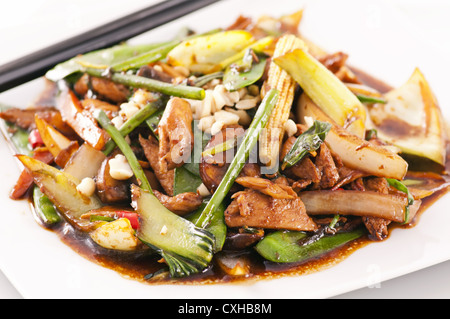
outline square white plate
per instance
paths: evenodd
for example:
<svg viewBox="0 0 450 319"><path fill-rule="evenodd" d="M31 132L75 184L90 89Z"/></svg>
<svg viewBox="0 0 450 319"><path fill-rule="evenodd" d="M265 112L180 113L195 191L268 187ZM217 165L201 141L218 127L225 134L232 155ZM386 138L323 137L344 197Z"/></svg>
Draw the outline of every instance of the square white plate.
<svg viewBox="0 0 450 319"><path fill-rule="evenodd" d="M55 234L40 227L33 218L27 202L9 200L8 195L20 172L17 161L12 157L8 146L4 141L0 143L0 160L3 181L0 185L0 199L2 204L0 230L0 268L25 298L248 298L325 298L379 283L450 259L450 233L438 230L450 222L449 206L450 194L446 195L425 212L417 226L411 229L395 229L385 242L371 244L355 252L342 262L329 269L308 275L269 280L248 284L233 284L198 286L160 285L156 286L146 285L124 278L113 271L87 261L61 242ZM400 85L409 78L415 67L419 67L428 79L439 101L446 118L450 118L450 95L440 62L445 61L443 54L419 35L414 26L385 1L327 0L280 0L276 1L258 0L245 1L225 0L136 38L132 42L150 41L155 42L169 38L184 26L189 26L200 32L231 24L239 14L257 17L262 14L277 16L305 8L304 18L301 24L301 32L329 52L344 51L350 55L349 63L377 77L394 86ZM0 95L0 102L25 107L39 91L41 83L38 79Z"/></svg>

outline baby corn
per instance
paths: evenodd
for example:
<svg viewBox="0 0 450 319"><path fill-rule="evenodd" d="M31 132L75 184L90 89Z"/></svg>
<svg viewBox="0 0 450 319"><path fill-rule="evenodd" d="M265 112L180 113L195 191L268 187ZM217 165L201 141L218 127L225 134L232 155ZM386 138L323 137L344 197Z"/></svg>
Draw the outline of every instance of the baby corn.
<svg viewBox="0 0 450 319"><path fill-rule="evenodd" d="M278 162L279 151L284 132L284 123L288 120L294 97L296 83L288 73L272 62L269 68L268 77L264 86L264 91L267 92L271 89L276 89L280 92L278 101L269 119L267 126L261 136L260 145L260 160L270 169L275 169ZM304 42L294 35L289 34L280 38L276 45L273 57L275 58L295 49L300 48L305 48Z"/></svg>

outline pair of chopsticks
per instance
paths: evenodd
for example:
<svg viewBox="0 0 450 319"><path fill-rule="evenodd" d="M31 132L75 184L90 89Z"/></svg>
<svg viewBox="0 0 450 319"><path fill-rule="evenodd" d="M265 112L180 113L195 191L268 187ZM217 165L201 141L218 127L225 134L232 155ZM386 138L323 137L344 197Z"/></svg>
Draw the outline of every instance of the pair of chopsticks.
<svg viewBox="0 0 450 319"><path fill-rule="evenodd" d="M94 29L63 41L8 63L0 66L0 92L4 91L44 75L46 71L59 63L67 60L77 55L104 48L117 44L124 41L195 11L209 5L219 1L220 0L167 0L133 13Z"/></svg>

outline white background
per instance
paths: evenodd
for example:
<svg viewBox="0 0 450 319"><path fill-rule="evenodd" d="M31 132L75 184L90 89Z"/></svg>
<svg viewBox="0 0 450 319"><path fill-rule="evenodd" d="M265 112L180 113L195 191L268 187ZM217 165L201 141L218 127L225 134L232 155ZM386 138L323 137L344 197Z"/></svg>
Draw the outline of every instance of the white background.
<svg viewBox="0 0 450 319"><path fill-rule="evenodd" d="M0 41L2 48L0 52L0 65L9 61L67 38L159 1L129 0L125 1L107 0L73 0L69 1L55 0L16 0L14 1L3 1L0 7L2 14L0 21ZM397 278L386 281L374 287L368 287L338 296L336 298L450 298L450 262L443 263ZM445 53L450 53L450 22L448 18L450 11L450 0L396 0L390 2L397 10L413 23L422 34L420 36L426 36L431 44ZM0 271L0 298L21 298L20 293L15 289L4 275ZM443 67L449 69L447 61L443 61Z"/></svg>

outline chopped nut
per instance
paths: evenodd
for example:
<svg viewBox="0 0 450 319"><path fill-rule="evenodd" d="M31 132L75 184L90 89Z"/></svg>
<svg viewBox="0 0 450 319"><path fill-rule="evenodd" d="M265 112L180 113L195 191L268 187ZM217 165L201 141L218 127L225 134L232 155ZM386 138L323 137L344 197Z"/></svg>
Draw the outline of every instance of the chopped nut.
<svg viewBox="0 0 450 319"><path fill-rule="evenodd" d="M85 178L84 178L76 188L77 188L78 192L86 196L92 196L95 191L96 187L95 182L92 178L87 177Z"/></svg>
<svg viewBox="0 0 450 319"><path fill-rule="evenodd" d="M118 180L125 180L133 176L133 172L124 155L120 154L118 154L113 158L109 160L110 172L111 177Z"/></svg>

